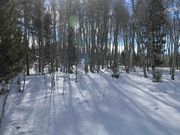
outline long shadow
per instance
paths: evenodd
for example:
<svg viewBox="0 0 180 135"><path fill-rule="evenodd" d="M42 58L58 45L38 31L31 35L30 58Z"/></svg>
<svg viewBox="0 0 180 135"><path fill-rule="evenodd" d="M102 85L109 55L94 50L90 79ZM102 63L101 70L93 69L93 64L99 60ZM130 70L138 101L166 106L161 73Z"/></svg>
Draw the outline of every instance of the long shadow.
<svg viewBox="0 0 180 135"><path fill-rule="evenodd" d="M109 132L111 133L113 127L114 132L115 131L117 131L113 133L115 134L119 134L118 133L123 131L124 129L117 125L113 124L113 126L111 125L110 124L114 123L112 121L112 120L117 121L122 121L126 123L124 119L127 119L122 117L127 117L125 116L121 117L114 113L110 112L105 112L100 109L101 107L101 105L99 106L97 101L94 98L93 102L94 100L94 107L95 113L94 111L94 116L95 118L98 114L99 115L101 124L105 124L104 125ZM139 113L140 108L135 110L131 107L127 106L122 106L128 108L129 111L133 113L133 114L139 116L139 118L142 114ZM123 98L119 99L117 102L121 103L121 102L125 103L127 98L130 102L130 100L127 96L122 93L119 94L121 94ZM107 80L107 83L108 83L110 87L109 88L113 90L117 90L118 88L112 84L113 83L108 82L110 80ZM114 102L109 99L105 104L107 107L112 107L111 101L112 102ZM117 110L113 110L113 112L121 112L121 109L123 108L120 108L117 106ZM110 119L111 123L109 124L108 123L107 121L109 121ZM114 103L116 106L117 104L118 103ZM129 124L131 125L130 122ZM94 95L93 93L92 95Z"/></svg>
<svg viewBox="0 0 180 135"><path fill-rule="evenodd" d="M86 95L91 91L93 91L93 89L89 87L89 83L88 85L86 78L81 75L80 81L77 83L77 88L78 88L80 95L86 100L84 100L88 106L89 107L90 107L89 100L87 97L89 95ZM86 94L82 93L85 92Z"/></svg>
<svg viewBox="0 0 180 135"><path fill-rule="evenodd" d="M38 107L39 101L40 103L41 98L39 98L39 95L42 95L44 91L42 87L44 86L40 84L44 83L43 82L42 76L29 76L31 77L27 77L26 79L28 83L26 83L25 90L21 98L21 100L18 108L15 108L18 106L16 102L13 103L15 107L11 108L11 109L7 115L6 120L14 122L10 124L16 123L18 123L13 126L19 125L23 126L19 128L22 128L25 126L28 126L29 120L35 119L33 117L34 112L36 111L38 111L33 109L33 105L34 107ZM34 125L37 125L30 122L32 127L27 129L29 130L33 130L35 129ZM25 98L28 101L24 101ZM14 115L18 115L16 116L14 118ZM10 114L11 112L11 116ZM9 126L8 124L7 126Z"/></svg>
<svg viewBox="0 0 180 135"><path fill-rule="evenodd" d="M80 135L81 134L79 128L79 124L80 118L77 114L77 112L75 106L73 104L73 92L71 92L76 90L74 89L73 88L69 79L68 78L68 82L69 90L68 88L69 92L69 97L68 106L71 112L71 115L74 115L72 116L73 118L73 122L72 120L73 127L73 131L74 135ZM75 103L75 100L74 101Z"/></svg>
<svg viewBox="0 0 180 135"><path fill-rule="evenodd" d="M81 78L83 77L81 75L80 81L77 82L77 86L80 93L83 98L87 99L85 95L84 95L82 91L87 91L88 87L87 88L88 85L85 80L85 78Z"/></svg>
<svg viewBox="0 0 180 135"><path fill-rule="evenodd" d="M137 102L130 97L129 97L123 92L121 91L126 90L122 87L120 86L122 85L118 85L118 86L115 84L109 81L109 78L106 77L106 75L103 75L103 78L105 78L112 88L113 91L121 95L120 97L123 98L121 97L128 99L130 102L132 107L130 109L129 104L127 107L134 113L132 114L137 114L137 116L144 116L145 119L147 119L153 123L154 128L155 128L160 131L160 132L166 134L164 133L173 134L168 130L167 126L163 126L162 124L164 123L161 123L150 115L146 109L142 108L142 106Z"/></svg>
<svg viewBox="0 0 180 135"><path fill-rule="evenodd" d="M74 89L72 84L70 80L67 81L68 87L67 92L68 90L68 98L66 98L66 103L68 107L64 107L64 111L61 111L58 115L62 115L60 113L64 113L69 116L72 121L71 124L69 121L69 126L72 126L74 135L81 135L81 127L80 123L82 119L81 117L81 113L78 113L78 106L76 106L74 96L75 92L79 91L82 97L86 99L86 95L84 95L82 91L85 90L91 94L92 98L90 101L93 105L88 107L92 107L93 111L90 118L86 118L95 124L103 125L106 130L107 130L108 134L118 135L120 134L125 135L129 133L134 134L139 134L134 131L137 131L136 127L140 128L144 132L140 134L153 135L161 135L165 134L174 135L170 130L169 132L167 125L162 125L166 123L162 123L150 115L147 109L143 107L140 103L127 94L126 88L120 86L123 84L130 85L155 99L167 105L176 108L170 104L163 101L152 94L138 87L132 83L130 78L119 78L123 80L113 82L108 76L104 74L98 75L107 83L104 87L101 82L97 82L89 75L87 75L88 79L85 77L80 80L77 84L79 90ZM51 119L50 111L56 111L56 102L55 98L55 94L52 89L50 94L46 100L47 108L43 108L42 112L47 110L46 115ZM33 91L26 94L30 94L30 98L38 98L39 94L44 94L44 87L38 86L39 84L31 79L27 86L30 91L32 85L36 85L37 90L31 90ZM103 96L104 92L103 93L104 89L110 89L109 93L115 94L115 98L111 97L106 97L106 100L103 102L99 102L99 96L98 95ZM26 112L26 116L23 118L27 119L32 115L33 111L32 109L28 112ZM33 128L42 122L38 121L42 119L36 117L38 124L35 122ZM114 110L109 110L107 111L101 108L106 106L108 109L112 108L112 105ZM38 78L39 82L42 83L43 79ZM56 119L56 112L55 113L52 118ZM64 127L66 128L61 130L69 130L69 127ZM152 129L156 129L159 133L159 134L152 130ZM146 124L151 124L149 129ZM174 129L174 133L179 132ZM40 117L46 117L45 115ZM144 121L149 123L143 123ZM121 85L117 83L122 83ZM62 127L60 126L59 128L64 128ZM90 84L88 83L90 80ZM29 106L31 102L29 102ZM129 129L125 128L129 127Z"/></svg>
<svg viewBox="0 0 180 135"><path fill-rule="evenodd" d="M141 89L143 88L137 87L137 85L133 84L131 81L127 80L125 80L129 83L128 84L132 86L138 90L139 90L145 93L146 94L147 94L156 100L170 107L172 107L179 112L180 112L179 108L178 110L177 107L177 106L169 103L165 101L164 101L156 96L155 96L149 92L145 90ZM152 88L150 88L147 88L152 91L150 92L154 91L150 89ZM155 85L156 87L158 86L156 85ZM140 83L139 86L141 85ZM156 89L156 88L155 87L155 89Z"/></svg>
<svg viewBox="0 0 180 135"><path fill-rule="evenodd" d="M95 78L94 80L88 73L87 76L92 83L94 85L91 87L95 88L92 90L96 90L97 93L96 94L104 95L102 94L104 94L101 90L105 88L106 87L102 87L96 80L95 82ZM101 79L104 80L104 78Z"/></svg>

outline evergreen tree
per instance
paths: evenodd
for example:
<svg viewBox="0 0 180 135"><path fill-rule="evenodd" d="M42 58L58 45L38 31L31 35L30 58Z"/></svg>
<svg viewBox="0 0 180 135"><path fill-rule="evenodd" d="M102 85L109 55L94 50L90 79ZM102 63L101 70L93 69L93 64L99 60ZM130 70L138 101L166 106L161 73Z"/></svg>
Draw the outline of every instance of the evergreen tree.
<svg viewBox="0 0 180 135"><path fill-rule="evenodd" d="M15 3L13 0L2 0L0 4L0 80L7 80L18 73L22 69L23 65L24 51L24 47L22 38L22 34L20 26L18 26L18 20Z"/></svg>
<svg viewBox="0 0 180 135"><path fill-rule="evenodd" d="M54 70L54 65L55 53L54 55L55 49L54 44L52 44L52 27L51 29L52 25L52 18L50 12L48 12L44 14L44 32L43 30L44 34L45 45L44 48L44 56L45 64L50 64L50 71L53 72Z"/></svg>
<svg viewBox="0 0 180 135"><path fill-rule="evenodd" d="M162 55L164 50L163 50L165 43L164 37L166 36L165 34L166 16L165 8L162 0L150 0L149 7L149 14L147 22L148 22L148 29L149 41L151 53L152 67L153 71L155 71L155 67L156 67L162 64L164 62L161 59L161 53Z"/></svg>

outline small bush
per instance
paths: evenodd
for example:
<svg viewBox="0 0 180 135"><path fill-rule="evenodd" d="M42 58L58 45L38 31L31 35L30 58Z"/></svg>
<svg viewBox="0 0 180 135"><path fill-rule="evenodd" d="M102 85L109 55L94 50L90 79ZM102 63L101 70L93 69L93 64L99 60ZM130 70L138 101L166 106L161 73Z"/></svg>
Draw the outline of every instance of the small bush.
<svg viewBox="0 0 180 135"><path fill-rule="evenodd" d="M7 91L3 90L0 90L0 95L4 95Z"/></svg>
<svg viewBox="0 0 180 135"><path fill-rule="evenodd" d="M72 69L71 71L70 69L69 74L73 74L74 73Z"/></svg>
<svg viewBox="0 0 180 135"><path fill-rule="evenodd" d="M119 79L117 78L119 78L119 74L112 74L111 77Z"/></svg>
<svg viewBox="0 0 180 135"><path fill-rule="evenodd" d="M161 82L162 77L162 73L161 73L158 71L156 71L153 76L153 82Z"/></svg>

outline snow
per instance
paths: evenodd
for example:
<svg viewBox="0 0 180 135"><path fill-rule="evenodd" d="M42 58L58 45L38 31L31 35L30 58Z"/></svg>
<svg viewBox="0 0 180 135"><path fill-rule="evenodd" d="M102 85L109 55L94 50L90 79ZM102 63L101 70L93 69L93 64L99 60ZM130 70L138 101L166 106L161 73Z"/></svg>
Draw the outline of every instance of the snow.
<svg viewBox="0 0 180 135"><path fill-rule="evenodd" d="M5 115L0 133L2 135L179 135L180 131L180 88L178 87L180 83L180 75L178 74L175 81L170 80L170 76L168 74L166 68L163 71L163 82L159 83L153 83L151 77L147 78L143 78L142 73L136 72L128 74L124 73L120 73L120 78L118 79L111 78L110 73L103 73L95 74L89 73L86 75L81 71L79 72L77 84L75 81L75 75L70 75L63 85L63 73L57 73L55 77L56 84L55 88L51 88L50 79L50 75L34 76L26 77L26 86L23 94L17 96L17 93L12 91L9 96ZM65 93L63 96L63 86L65 89Z"/></svg>

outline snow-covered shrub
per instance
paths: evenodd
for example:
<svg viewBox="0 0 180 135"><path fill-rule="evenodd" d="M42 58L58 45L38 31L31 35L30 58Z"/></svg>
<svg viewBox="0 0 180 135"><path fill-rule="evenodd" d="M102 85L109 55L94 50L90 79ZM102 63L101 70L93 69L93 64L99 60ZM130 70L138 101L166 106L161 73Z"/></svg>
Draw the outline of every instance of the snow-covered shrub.
<svg viewBox="0 0 180 135"><path fill-rule="evenodd" d="M111 77L115 78L119 78L119 74L118 73L116 74L112 74Z"/></svg>
<svg viewBox="0 0 180 135"><path fill-rule="evenodd" d="M162 77L162 73L160 71L156 71L153 76L153 82L161 82Z"/></svg>
<svg viewBox="0 0 180 135"><path fill-rule="evenodd" d="M6 92L6 85L4 81L3 80L0 84L0 95L1 95Z"/></svg>

